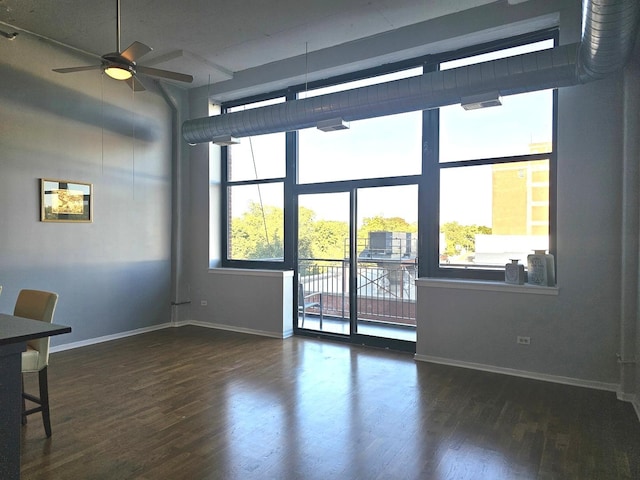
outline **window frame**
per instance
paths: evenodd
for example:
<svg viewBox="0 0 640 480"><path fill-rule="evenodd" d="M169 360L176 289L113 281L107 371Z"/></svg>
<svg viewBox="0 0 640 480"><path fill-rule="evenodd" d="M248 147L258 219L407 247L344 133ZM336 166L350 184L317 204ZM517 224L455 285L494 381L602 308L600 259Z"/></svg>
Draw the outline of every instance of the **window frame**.
<svg viewBox="0 0 640 480"><path fill-rule="evenodd" d="M221 234L220 250L221 267L226 268L235 268L281 270L288 268L288 250L292 250L287 243L287 194L286 181L288 174L288 148L285 152L285 177L277 177L261 179L243 180L229 180L229 148L224 145L221 149L221 156L220 222ZM239 259L229 258L229 230L230 226L229 217L229 207L228 194L230 187L271 184L282 183L284 194L283 204L284 214L284 256L282 261ZM289 100L286 91L279 90L274 92L244 98L224 103L221 107L221 114L227 113L232 108L246 104L269 100L285 96L285 101Z"/></svg>
<svg viewBox="0 0 640 480"><path fill-rule="evenodd" d="M557 257L557 133L558 99L557 89L552 90L552 149L550 153L540 153L503 157L444 162L439 163L439 109L423 110L422 115L422 174L403 177L386 177L299 185L297 181L298 139L297 131L285 132L286 156L285 177L259 180L228 181L228 147L221 147L221 256L221 266L227 268L268 269L278 270L295 268L295 254L297 206L296 193L302 190L307 192L331 190L331 184L351 184L359 186L405 184L418 182L418 253L418 276L423 277L469 279L499 281L504 281L504 268L493 269L448 267L440 266L439 255L440 221L440 170L449 168L549 159L549 252ZM278 183L284 183L284 261L245 260L228 258L229 239L228 190L230 186ZM558 42L558 30L553 28L432 55L428 55L303 84L294 85L286 89L234 100L222 104L221 112L225 113L231 108L241 105L285 96L287 102L295 100L300 92L310 89L325 87L422 66L424 74L436 71L441 63L449 61L545 40L553 40L555 46Z"/></svg>
<svg viewBox="0 0 640 480"><path fill-rule="evenodd" d="M419 209L419 223L424 222L427 227L420 230L427 236L420 241L419 252L425 251L420 247L426 246L426 255L420 254L419 277L497 281L504 281L504 267L491 269L475 268L449 267L441 265L439 253L440 249L440 172L445 169L470 166L491 165L505 163L514 163L537 160L549 160L549 252L557 258L557 134L558 94L557 89L552 89L552 132L551 151L547 153L522 154L512 156L441 162L439 154L439 136L440 130L439 117L440 109L423 111L423 137L428 147L424 149L423 173L428 177L425 181L425 194ZM501 40L480 46L476 46L447 53L439 57L435 69L441 63L546 40L552 40L555 47L558 42L558 31L554 29L521 36L511 42Z"/></svg>

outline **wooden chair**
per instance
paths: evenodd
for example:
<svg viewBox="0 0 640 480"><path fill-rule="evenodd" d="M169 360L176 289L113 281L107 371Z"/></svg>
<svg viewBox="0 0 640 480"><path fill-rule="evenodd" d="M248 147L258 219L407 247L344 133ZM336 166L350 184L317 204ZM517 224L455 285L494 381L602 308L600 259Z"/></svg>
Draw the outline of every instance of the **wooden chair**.
<svg viewBox="0 0 640 480"><path fill-rule="evenodd" d="M22 424L27 424L27 416L33 413L41 412L46 436L51 438L51 430L49 408L47 370L49 355L49 337L27 341L27 350L22 353L22 374L38 372L39 378L39 396L32 395L24 392L24 379L22 395L23 399ZM34 290L21 290L16 301L14 312L15 316L52 323L54 313L58 298L56 293ZM36 407L26 410L26 400L36 403Z"/></svg>
<svg viewBox="0 0 640 480"><path fill-rule="evenodd" d="M299 283L298 292L298 313L302 315L302 320L301 327L304 327L304 323L306 315L306 310L310 308L319 307L320 313L320 330L322 330L323 318L323 313L322 292L313 292L305 294L303 283Z"/></svg>

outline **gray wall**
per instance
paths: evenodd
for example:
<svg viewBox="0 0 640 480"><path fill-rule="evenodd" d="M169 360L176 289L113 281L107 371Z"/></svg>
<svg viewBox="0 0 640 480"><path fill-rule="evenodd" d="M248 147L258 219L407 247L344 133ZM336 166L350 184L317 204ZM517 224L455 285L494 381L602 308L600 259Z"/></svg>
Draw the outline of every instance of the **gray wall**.
<svg viewBox="0 0 640 480"><path fill-rule="evenodd" d="M54 346L166 323L170 319L171 255L171 120L169 108L157 91L138 92L134 96L126 84L102 77L99 71L63 75L52 72L52 68L79 65L96 62L22 33L14 41L0 40L0 207L0 284L4 286L0 301L0 312L11 312L19 290L25 288L52 290L60 295L55 321L72 327L73 333L52 339ZM89 224L45 223L39 221L39 178L67 179L94 183L94 222Z"/></svg>
<svg viewBox="0 0 640 480"><path fill-rule="evenodd" d="M207 288L201 290L201 295L193 308L191 322L222 329L250 333L277 338L287 338L293 334L293 271L229 269L216 268L209 270L205 284Z"/></svg>
<svg viewBox="0 0 640 480"><path fill-rule="evenodd" d="M448 289L426 289L421 297L417 356L444 362L470 364L482 368L512 369L518 373L547 378L568 379L600 388L617 390L621 377L616 355L620 350L622 239L623 121L622 74L607 79L558 91L558 242L557 272L559 292L557 296L542 296L503 292L483 292ZM562 42L576 41L579 24L567 15L562 18ZM531 336L531 345L523 346L515 344L517 335Z"/></svg>
<svg viewBox="0 0 640 480"><path fill-rule="evenodd" d="M188 297L191 303L185 304L178 308L177 322L193 321L210 321L210 316L203 316L204 311L200 307L200 300L213 299L216 295L214 289L207 282L210 263L209 254L209 243L219 237L218 227L210 237L210 201L215 201L215 205L212 211L211 223L217 225L219 221L217 194L210 198L210 184L215 186L220 182L215 180L216 174L220 170L219 161L211 169L214 178L209 179L210 163L215 161L210 156L210 150L217 149L219 155L219 147L212 147L207 144L198 144L189 148L186 158L188 169L182 181L189 192L189 202L186 208L188 212L183 226L188 232L185 238L185 267ZM191 90L189 96L189 110L192 117L199 117L209 115L209 104L206 96L201 95L202 90ZM217 245L211 252L217 253L219 249Z"/></svg>
<svg viewBox="0 0 640 480"><path fill-rule="evenodd" d="M624 245L627 249L623 258L623 265L630 264L628 270L628 279L623 287L625 293L623 306L628 306L622 319L621 338L621 352L624 363L621 379L623 393L629 396L635 407L637 413L640 418L640 365L640 314L638 310L640 303L640 240L639 236L640 228L640 157L640 80L640 38L637 38L634 55L625 70L625 132L624 150L626 163L625 179L627 188L623 206L627 212L628 226L624 231Z"/></svg>
<svg viewBox="0 0 640 480"><path fill-rule="evenodd" d="M189 283L188 287L191 303L179 307L178 322L187 322L244 332L248 332L280 338L291 336L293 327L293 294L292 277L285 272L248 271L219 269L221 256L220 207L220 146L200 144L189 148L188 187L191 194L189 206L187 252L185 266ZM206 96L202 96L202 90L192 90L190 97L190 112L194 118L209 115L209 107Z"/></svg>

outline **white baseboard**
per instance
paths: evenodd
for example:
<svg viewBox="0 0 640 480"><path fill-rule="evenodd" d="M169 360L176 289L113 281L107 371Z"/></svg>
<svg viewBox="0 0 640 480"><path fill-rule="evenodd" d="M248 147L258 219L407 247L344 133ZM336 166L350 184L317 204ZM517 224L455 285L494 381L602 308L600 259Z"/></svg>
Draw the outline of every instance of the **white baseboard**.
<svg viewBox="0 0 640 480"><path fill-rule="evenodd" d="M202 327L235 332L239 333L243 333L274 338L283 339L291 337L293 334L293 330L284 331L282 334L274 332L246 328L221 324L197 321L185 321L183 322L178 322L174 323L174 326L181 326L192 325Z"/></svg>
<svg viewBox="0 0 640 480"><path fill-rule="evenodd" d="M56 346L50 348L50 353L53 353L92 345L141 334L162 329L192 325L202 327L236 332L281 339L290 338L293 334L293 330L286 331L281 334L271 332L212 323L196 321L185 321L181 322L176 322L166 323L118 333L60 345Z"/></svg>
<svg viewBox="0 0 640 480"><path fill-rule="evenodd" d="M50 352L53 353L82 347L96 344L118 339L167 328L173 326L170 322L161 324L118 333L89 339L55 346L50 348Z"/></svg>
<svg viewBox="0 0 640 480"><path fill-rule="evenodd" d="M414 357L415 360L465 368L526 378L581 387L614 392L618 392L619 384L579 379L568 377L545 374L501 367L456 360L433 356L416 354Z"/></svg>

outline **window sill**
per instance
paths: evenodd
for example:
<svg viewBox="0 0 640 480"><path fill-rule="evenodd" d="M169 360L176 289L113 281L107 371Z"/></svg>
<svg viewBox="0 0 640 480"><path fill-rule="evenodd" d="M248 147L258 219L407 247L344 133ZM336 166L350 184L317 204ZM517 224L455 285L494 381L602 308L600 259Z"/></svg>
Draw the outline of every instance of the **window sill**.
<svg viewBox="0 0 640 480"><path fill-rule="evenodd" d="M559 295L559 287L549 287L529 285L517 285L498 282L475 280L442 279L438 278L419 278L414 281L417 287L441 288L503 292L526 294L547 295Z"/></svg>
<svg viewBox="0 0 640 480"><path fill-rule="evenodd" d="M256 269L227 268L226 268L209 268L208 273L212 274L225 275L257 276L268 277L286 277L293 276L293 271L289 270L278 270Z"/></svg>

